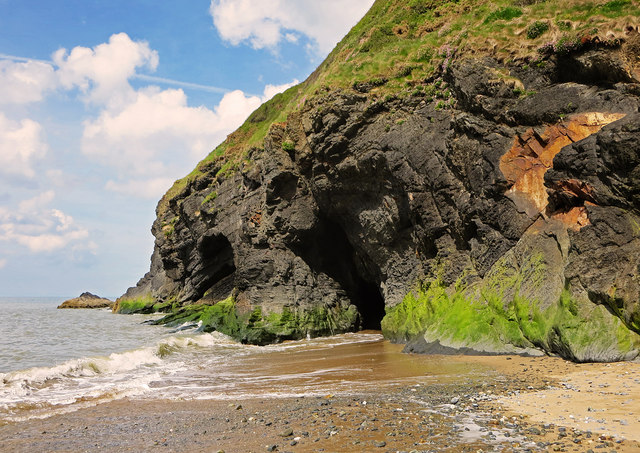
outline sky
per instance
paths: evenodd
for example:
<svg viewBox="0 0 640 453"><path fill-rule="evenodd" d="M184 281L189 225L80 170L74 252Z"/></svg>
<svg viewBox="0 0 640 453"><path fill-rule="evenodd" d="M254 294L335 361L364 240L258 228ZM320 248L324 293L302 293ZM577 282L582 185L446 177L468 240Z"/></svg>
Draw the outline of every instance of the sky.
<svg viewBox="0 0 640 453"><path fill-rule="evenodd" d="M118 297L148 271L154 240L150 232L158 200L174 181L186 175L263 101L305 79L370 7L374 0L191 0L187 2L160 0L61 0L49 3L41 0L0 0L0 296L76 296L85 290L109 297Z"/></svg>

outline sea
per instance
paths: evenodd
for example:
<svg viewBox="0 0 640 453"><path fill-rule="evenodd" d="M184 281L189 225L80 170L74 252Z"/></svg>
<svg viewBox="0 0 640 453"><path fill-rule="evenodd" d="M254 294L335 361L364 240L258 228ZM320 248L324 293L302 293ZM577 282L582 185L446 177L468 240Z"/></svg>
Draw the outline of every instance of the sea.
<svg viewBox="0 0 640 453"><path fill-rule="evenodd" d="M222 334L201 332L199 324L191 323L172 328L147 324L159 315L117 315L106 309L80 310L56 308L65 298L0 298L0 425L64 413L124 398L137 399L212 399L273 398L345 394L401 385L422 384L485 372L467 364L401 353L402 347L385 341L379 331L369 331L287 342L263 347L241 344Z"/></svg>

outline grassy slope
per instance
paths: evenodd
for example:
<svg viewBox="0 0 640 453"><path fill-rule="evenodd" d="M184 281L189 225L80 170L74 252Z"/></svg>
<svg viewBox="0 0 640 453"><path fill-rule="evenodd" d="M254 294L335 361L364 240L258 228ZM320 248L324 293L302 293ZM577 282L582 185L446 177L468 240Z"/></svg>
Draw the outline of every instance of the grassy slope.
<svg viewBox="0 0 640 453"><path fill-rule="evenodd" d="M625 25L638 22L640 7L638 0L546 0L463 0L453 1L431 0L376 0L369 12L336 47L327 58L305 82L278 95L257 109L244 124L213 151L187 176L177 181L157 205L159 216L166 210L169 200L180 194L187 185L213 167L222 175L237 168L252 147L262 147L262 142L272 124L286 121L289 114L301 110L307 101L327 89L350 89L357 83L367 83L377 86L370 91L373 97L402 96L431 88L427 82L445 65L454 59L470 55L489 55L504 61L517 61L528 64L542 58L538 50L548 43L573 42L585 36L602 35L611 32L622 34Z"/></svg>

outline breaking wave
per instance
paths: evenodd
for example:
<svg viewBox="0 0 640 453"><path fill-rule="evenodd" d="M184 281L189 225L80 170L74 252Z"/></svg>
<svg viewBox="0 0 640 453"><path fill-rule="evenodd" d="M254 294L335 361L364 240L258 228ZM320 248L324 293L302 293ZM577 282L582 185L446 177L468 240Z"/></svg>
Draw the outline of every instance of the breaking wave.
<svg viewBox="0 0 640 453"><path fill-rule="evenodd" d="M65 406L76 403L105 402L129 396L140 395L152 391L150 384L157 379L174 374L186 368L185 358L204 349L232 347L237 347L236 343L224 335L215 332L208 334L200 334L188 336L175 336L162 339L154 345L124 352L110 354L109 356L72 359L51 367L38 367L5 373L0 373L0 419L11 420L28 410L39 415L57 413Z"/></svg>

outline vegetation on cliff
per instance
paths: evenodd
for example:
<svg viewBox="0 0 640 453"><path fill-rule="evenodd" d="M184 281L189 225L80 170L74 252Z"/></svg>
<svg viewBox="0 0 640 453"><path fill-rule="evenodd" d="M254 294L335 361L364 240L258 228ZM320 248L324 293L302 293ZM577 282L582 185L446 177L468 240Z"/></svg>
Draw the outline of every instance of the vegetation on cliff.
<svg viewBox="0 0 640 453"><path fill-rule="evenodd" d="M374 100L392 96L424 96L439 108L446 108L452 101L451 96L437 76L458 58L490 56L502 61L523 65L544 65L544 60L555 53L565 54L590 45L618 46L626 25L640 19L640 6L636 0L569 0L560 2L541 0L458 0L452 1L412 0L408 2L393 0L376 0L369 12L340 42L327 58L306 81L279 94L253 112L243 125L199 163L190 174L176 182L158 204L158 214L162 215L169 202L199 177L216 168L216 177L224 177L247 162L249 150L253 147L261 148L265 137L272 124L286 122L289 115L300 111L308 101L329 91L347 89L369 93Z"/></svg>

